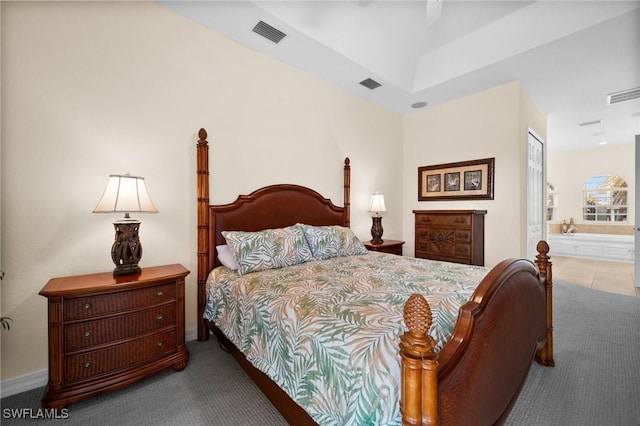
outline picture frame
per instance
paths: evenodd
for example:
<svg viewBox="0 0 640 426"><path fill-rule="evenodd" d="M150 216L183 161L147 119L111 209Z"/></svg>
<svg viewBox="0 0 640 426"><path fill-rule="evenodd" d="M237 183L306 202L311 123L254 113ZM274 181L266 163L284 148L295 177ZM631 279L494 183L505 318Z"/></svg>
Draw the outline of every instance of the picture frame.
<svg viewBox="0 0 640 426"><path fill-rule="evenodd" d="M475 160L418 167L418 201L468 200L476 200L483 199L490 200L494 199L494 175L495 157Z"/></svg>

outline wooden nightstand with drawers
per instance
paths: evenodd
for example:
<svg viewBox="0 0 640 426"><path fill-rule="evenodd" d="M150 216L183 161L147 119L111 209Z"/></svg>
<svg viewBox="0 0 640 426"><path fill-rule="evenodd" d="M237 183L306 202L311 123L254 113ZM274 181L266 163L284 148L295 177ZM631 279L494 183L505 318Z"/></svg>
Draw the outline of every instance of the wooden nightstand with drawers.
<svg viewBox="0 0 640 426"><path fill-rule="evenodd" d="M390 240L386 239L381 243L375 244L370 241L364 241L363 243L366 248L370 251L374 251L381 252L398 255L402 255L402 245L406 242L397 240Z"/></svg>
<svg viewBox="0 0 640 426"><path fill-rule="evenodd" d="M56 278L50 280L39 294L48 298L49 381L41 402L44 408L59 408L97 394L118 389L170 368L179 371L186 367L190 353L185 346L184 301L184 290L185 278L190 272L181 265L173 265L143 268L140 274L113 277L112 272Z"/></svg>

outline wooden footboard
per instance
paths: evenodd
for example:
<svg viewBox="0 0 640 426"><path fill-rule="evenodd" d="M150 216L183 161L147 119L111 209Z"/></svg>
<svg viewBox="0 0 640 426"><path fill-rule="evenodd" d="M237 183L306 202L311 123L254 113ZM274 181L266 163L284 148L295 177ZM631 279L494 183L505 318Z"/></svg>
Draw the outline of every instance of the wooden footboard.
<svg viewBox="0 0 640 426"><path fill-rule="evenodd" d="M538 245L537 267L527 260L505 260L498 265L484 278L469 301L461 307L452 337L438 353L434 349L434 342L427 333L431 326L431 312L428 304L422 296L413 294L406 304L404 316L408 331L401 337L400 350L402 359L401 382L401 409L404 425L443 425L496 424L505 420L523 385L533 359L544 365L553 366L552 333L551 263L547 255L550 247L542 240Z"/></svg>

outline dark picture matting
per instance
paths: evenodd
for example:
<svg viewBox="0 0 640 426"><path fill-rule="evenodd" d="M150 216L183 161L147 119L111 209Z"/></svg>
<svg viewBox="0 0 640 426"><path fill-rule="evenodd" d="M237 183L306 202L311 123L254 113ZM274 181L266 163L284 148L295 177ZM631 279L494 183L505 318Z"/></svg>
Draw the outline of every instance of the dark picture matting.
<svg viewBox="0 0 640 426"><path fill-rule="evenodd" d="M455 200L494 199L494 171L495 157L483 159L418 167L418 201Z"/></svg>

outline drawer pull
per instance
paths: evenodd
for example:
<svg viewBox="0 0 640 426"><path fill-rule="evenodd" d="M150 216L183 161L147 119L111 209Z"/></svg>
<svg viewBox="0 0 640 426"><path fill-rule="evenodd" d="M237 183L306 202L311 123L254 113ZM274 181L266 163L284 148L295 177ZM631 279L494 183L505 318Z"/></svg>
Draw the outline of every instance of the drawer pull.
<svg viewBox="0 0 640 426"><path fill-rule="evenodd" d="M90 361L85 361L83 365L83 366L85 369L89 369L92 365L92 362Z"/></svg>
<svg viewBox="0 0 640 426"><path fill-rule="evenodd" d="M90 330L86 330L83 334L84 339L85 338L89 338L92 334Z"/></svg>
<svg viewBox="0 0 640 426"><path fill-rule="evenodd" d="M86 303L83 305L83 309L86 310L87 310L91 309L91 305L90 303Z"/></svg>
<svg viewBox="0 0 640 426"><path fill-rule="evenodd" d="M163 315L162 314L158 314L156 317L157 320L160 321L164 319Z"/></svg>
<svg viewBox="0 0 640 426"><path fill-rule="evenodd" d="M157 293L157 297L158 295L159 297L164 295L164 292L161 290L160 289Z"/></svg>
<svg viewBox="0 0 640 426"><path fill-rule="evenodd" d="M164 342L162 341L158 341L157 343L157 347L162 347L164 344Z"/></svg>

